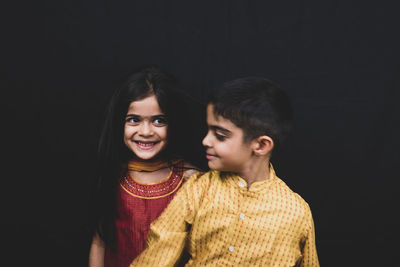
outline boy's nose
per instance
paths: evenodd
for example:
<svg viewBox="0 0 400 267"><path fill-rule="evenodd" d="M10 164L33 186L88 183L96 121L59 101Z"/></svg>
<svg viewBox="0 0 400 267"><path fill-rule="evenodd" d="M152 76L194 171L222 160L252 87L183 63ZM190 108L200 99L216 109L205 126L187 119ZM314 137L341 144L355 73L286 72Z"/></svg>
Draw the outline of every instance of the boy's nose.
<svg viewBox="0 0 400 267"><path fill-rule="evenodd" d="M205 137L204 137L202 141L202 145L206 147L210 147L211 146L210 143L209 133L207 133Z"/></svg>

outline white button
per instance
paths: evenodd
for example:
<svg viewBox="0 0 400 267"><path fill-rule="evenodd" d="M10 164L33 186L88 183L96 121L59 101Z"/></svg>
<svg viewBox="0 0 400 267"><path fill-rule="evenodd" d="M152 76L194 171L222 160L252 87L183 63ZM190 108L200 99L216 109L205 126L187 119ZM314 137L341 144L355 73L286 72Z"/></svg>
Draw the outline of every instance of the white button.
<svg viewBox="0 0 400 267"><path fill-rule="evenodd" d="M238 183L239 187L244 187L245 185L243 181L239 181Z"/></svg>
<svg viewBox="0 0 400 267"><path fill-rule="evenodd" d="M232 246L230 246L229 249L230 252L233 252L234 251L234 247Z"/></svg>
<svg viewBox="0 0 400 267"><path fill-rule="evenodd" d="M241 219L244 219L245 218L245 214L241 213L240 216Z"/></svg>

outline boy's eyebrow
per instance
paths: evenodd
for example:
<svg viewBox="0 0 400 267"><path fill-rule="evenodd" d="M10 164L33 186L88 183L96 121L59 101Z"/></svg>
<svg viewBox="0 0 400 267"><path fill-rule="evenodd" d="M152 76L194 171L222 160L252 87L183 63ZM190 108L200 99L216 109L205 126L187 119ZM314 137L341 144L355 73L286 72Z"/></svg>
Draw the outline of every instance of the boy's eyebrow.
<svg viewBox="0 0 400 267"><path fill-rule="evenodd" d="M230 132L229 130L219 126L215 125L209 125L209 129L213 130L214 131L219 131L224 133L225 134L231 134L231 130Z"/></svg>

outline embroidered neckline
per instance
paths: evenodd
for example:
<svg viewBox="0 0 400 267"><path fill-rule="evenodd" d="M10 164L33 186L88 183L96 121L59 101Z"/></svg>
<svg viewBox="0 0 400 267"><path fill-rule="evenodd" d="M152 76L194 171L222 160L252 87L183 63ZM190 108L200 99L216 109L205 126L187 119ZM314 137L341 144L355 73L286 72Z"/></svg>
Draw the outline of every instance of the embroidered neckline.
<svg viewBox="0 0 400 267"><path fill-rule="evenodd" d="M161 198L169 195L176 191L179 187L183 180L183 162L180 162L177 167L173 167L170 173L169 177L160 182L151 184L142 184L134 180L128 173L123 177L121 179L120 184L122 188L128 193L133 196L140 198L148 199L152 199Z"/></svg>

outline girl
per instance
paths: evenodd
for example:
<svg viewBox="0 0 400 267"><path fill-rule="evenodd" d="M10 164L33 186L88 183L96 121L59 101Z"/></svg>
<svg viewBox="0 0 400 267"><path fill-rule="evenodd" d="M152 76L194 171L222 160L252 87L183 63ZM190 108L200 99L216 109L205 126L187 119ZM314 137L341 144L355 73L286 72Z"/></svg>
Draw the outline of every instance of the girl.
<svg viewBox="0 0 400 267"><path fill-rule="evenodd" d="M189 103L187 97L182 94L174 77L154 66L148 66L141 69L132 74L122 86L116 91L111 100L99 144L99 172L96 193L95 224L95 232L90 250L89 261L89 266L128 266L132 261L145 247L145 242L150 223L157 218L168 204L185 179L198 170L192 164L202 167L206 164L204 160L196 159L196 155L200 155L202 131L193 132L192 125L199 129L200 116L194 116L188 113ZM196 110L191 102L190 109L191 113Z"/></svg>

